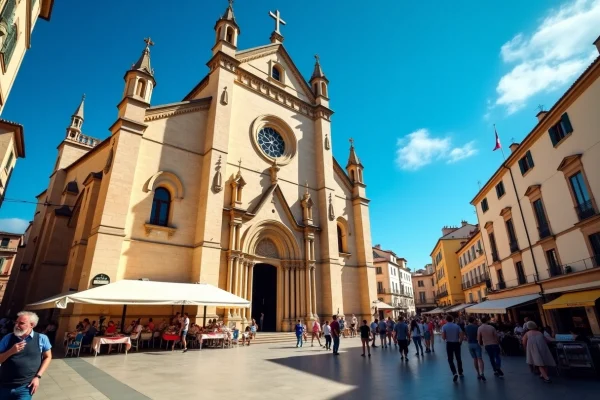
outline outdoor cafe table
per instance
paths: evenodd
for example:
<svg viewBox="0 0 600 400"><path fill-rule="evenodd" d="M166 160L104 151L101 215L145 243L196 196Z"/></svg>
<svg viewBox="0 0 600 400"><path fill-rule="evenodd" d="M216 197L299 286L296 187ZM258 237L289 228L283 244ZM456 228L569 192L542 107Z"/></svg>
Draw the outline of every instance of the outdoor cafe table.
<svg viewBox="0 0 600 400"><path fill-rule="evenodd" d="M162 342L163 340L166 341L166 347L168 350L168 345L169 341L173 341L174 343L180 340L180 338L181 338L179 334L175 334L163 333L161 337L161 345L160 345L162 348Z"/></svg>
<svg viewBox="0 0 600 400"><path fill-rule="evenodd" d="M98 336L94 338L92 344L92 348L95 352L95 357L100 353L100 349L102 344L108 344L111 346L114 344L125 344L126 348L125 353L131 348L131 340L129 336Z"/></svg>
<svg viewBox="0 0 600 400"><path fill-rule="evenodd" d="M203 342L206 340L222 340L222 346L224 349L225 343L225 338L228 336L224 333L204 333L198 336L200 336L200 351L202 348Z"/></svg>

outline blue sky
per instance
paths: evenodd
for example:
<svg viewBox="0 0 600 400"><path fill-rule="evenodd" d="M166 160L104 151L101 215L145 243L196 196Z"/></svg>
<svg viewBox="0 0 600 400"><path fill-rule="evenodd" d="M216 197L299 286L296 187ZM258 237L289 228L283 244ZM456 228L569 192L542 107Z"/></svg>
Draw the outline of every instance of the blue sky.
<svg viewBox="0 0 600 400"><path fill-rule="evenodd" d="M348 155L348 138L353 137L359 157L365 166L373 245L378 243L407 259L410 267L416 269L430 261L429 254L445 225L458 225L463 218L475 224L477 218L469 201L502 161L499 152L492 153L494 139L492 123L496 123L504 147L523 138L535 124L538 104L548 109L598 53L591 44L600 33L600 0L544 0L488 2L474 1L448 2L415 2L399 1L237 0L234 7L241 34L238 45L240 49L267 44L274 25L267 12L278 8L287 24L282 29L286 48L306 78L310 77L316 52L330 81L330 94L333 111L332 136L335 156L344 166ZM144 37L149 36L156 42L151 54L158 85L153 95L153 105L178 101L205 76L214 38L213 25L228 3L223 0L177 2L177 8L156 0L140 2L110 0L93 7L86 2L56 1L50 22L39 20L32 38L32 47L26 57L1 117L24 124L27 159L19 159L6 198L35 201L34 196L46 187L60 141L82 94L87 93L84 132L99 139L108 136L123 89L123 74L140 55ZM21 231L32 217L34 204L6 202L0 211L0 229Z"/></svg>

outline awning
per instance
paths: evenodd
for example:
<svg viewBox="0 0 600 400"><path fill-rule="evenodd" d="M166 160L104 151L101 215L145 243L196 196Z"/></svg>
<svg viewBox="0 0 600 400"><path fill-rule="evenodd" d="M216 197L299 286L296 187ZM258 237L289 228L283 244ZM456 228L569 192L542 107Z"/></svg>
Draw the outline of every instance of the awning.
<svg viewBox="0 0 600 400"><path fill-rule="evenodd" d="M475 305L471 303L467 303L463 304L460 304L446 310L446 312L458 312L464 309L473 305Z"/></svg>
<svg viewBox="0 0 600 400"><path fill-rule="evenodd" d="M498 314L502 314L506 313L508 308L511 308L540 298L540 294L532 294L530 295L518 296L495 300L489 300L466 308L466 313Z"/></svg>
<svg viewBox="0 0 600 400"><path fill-rule="evenodd" d="M543 309L554 309L563 308L582 307L595 306L595 302L600 296L600 288L595 290L591 290L579 292L567 293L562 295L558 298L543 305Z"/></svg>
<svg viewBox="0 0 600 400"><path fill-rule="evenodd" d="M444 312L444 308L441 308L439 307L433 310L427 311L420 314L435 314L442 313Z"/></svg>
<svg viewBox="0 0 600 400"><path fill-rule="evenodd" d="M376 306L378 310L391 310L396 309L392 306L388 305L388 304L381 301L377 301L375 304L375 308Z"/></svg>
<svg viewBox="0 0 600 400"><path fill-rule="evenodd" d="M250 302L229 292L208 284L199 284L130 280L122 280L110 284L78 292L57 295L35 303L29 304L26 308L30 310L53 308L66 308L69 303L116 305L188 305L211 306L239 308L250 308Z"/></svg>

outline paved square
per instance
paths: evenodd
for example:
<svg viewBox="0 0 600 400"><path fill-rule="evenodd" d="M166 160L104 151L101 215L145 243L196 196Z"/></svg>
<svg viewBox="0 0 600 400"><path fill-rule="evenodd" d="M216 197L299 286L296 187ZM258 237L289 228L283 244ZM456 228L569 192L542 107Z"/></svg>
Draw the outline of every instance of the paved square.
<svg viewBox="0 0 600 400"><path fill-rule="evenodd" d="M574 398L581 400L596 400L600 391L600 382L596 380L553 377L553 384L546 384L530 373L523 357L503 357L504 379L494 378L485 355L487 383L478 382L466 346L462 348L465 378L454 384L447 364L443 342L436 336L437 352L418 358L414 356L414 345L410 346L411 355L409 363L401 363L396 348L373 349L371 358L362 358L359 339L342 339L341 354L338 358L318 347L306 346L297 350L294 344L258 345L221 350L206 349L201 351L192 350L187 353L158 351L74 359L54 360L42 383L40 393L34 397L38 400L82 399L173 399L221 396L249 399L272 399L309 397L313 399L397 399L402 396L417 400L437 399L486 400L526 400Z"/></svg>

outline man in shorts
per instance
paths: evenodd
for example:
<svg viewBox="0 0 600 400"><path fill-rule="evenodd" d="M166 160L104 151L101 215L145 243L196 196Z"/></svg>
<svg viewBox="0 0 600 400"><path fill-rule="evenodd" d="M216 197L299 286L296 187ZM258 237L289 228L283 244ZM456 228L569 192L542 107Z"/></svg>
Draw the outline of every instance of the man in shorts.
<svg viewBox="0 0 600 400"><path fill-rule="evenodd" d="M478 380L486 381L484 374L484 362L482 356L482 351L481 347L478 342L478 331L479 327L476 323L475 318L471 316L468 319L469 324L465 328L468 344L469 353L473 359L475 369L478 375Z"/></svg>
<svg viewBox="0 0 600 400"><path fill-rule="evenodd" d="M368 357L371 357L369 342L371 338L371 333L370 328L367 324L367 320L363 320L363 323L360 328L360 334L362 346L363 351L361 356L365 358L365 346L368 352ZM374 336L373 339L374 341Z"/></svg>
<svg viewBox="0 0 600 400"><path fill-rule="evenodd" d="M408 362L408 346L410 339L409 330L408 326L404 321L404 317L398 317L398 323L395 324L394 328L395 338L398 344L401 356L401 360Z"/></svg>
<svg viewBox="0 0 600 400"><path fill-rule="evenodd" d="M190 321L188 313L184 313L183 315L182 322L181 339L183 347L183 353L187 352L187 346L186 337L189 329L190 323Z"/></svg>
<svg viewBox="0 0 600 400"><path fill-rule="evenodd" d="M389 347L391 348L392 341L394 328L395 324L392 318L388 316L388 320L386 322L386 333ZM397 343L395 343L395 344L397 348Z"/></svg>

